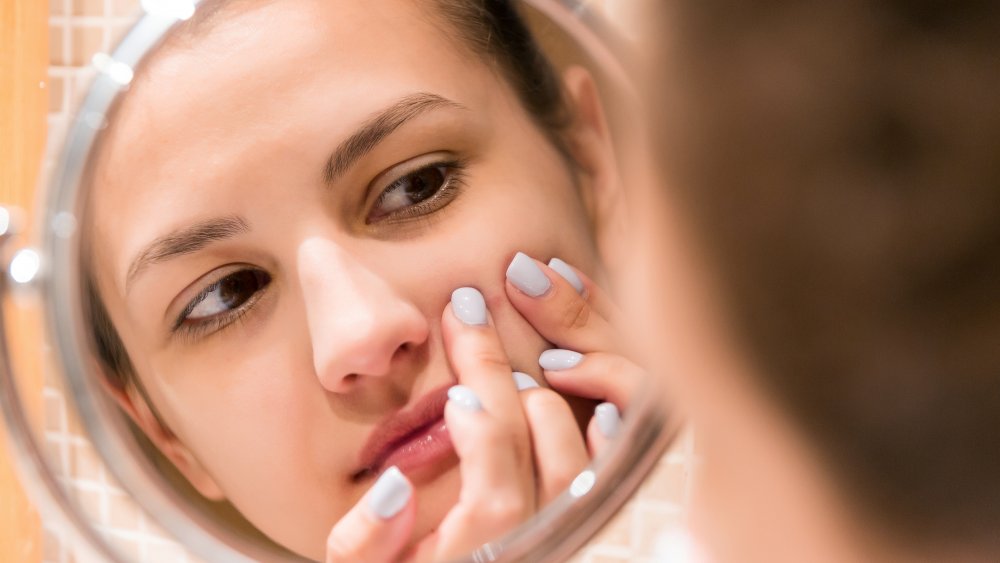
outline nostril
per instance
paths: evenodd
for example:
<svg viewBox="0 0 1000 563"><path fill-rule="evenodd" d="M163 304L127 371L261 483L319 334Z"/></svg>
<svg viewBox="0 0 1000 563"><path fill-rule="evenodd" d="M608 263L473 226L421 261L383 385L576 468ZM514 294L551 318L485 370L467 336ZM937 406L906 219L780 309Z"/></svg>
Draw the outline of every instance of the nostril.
<svg viewBox="0 0 1000 563"><path fill-rule="evenodd" d="M343 381L346 384L353 384L358 378L358 374L354 373L351 373L344 376Z"/></svg>
<svg viewBox="0 0 1000 563"><path fill-rule="evenodd" d="M394 364L409 352L411 349L412 343L406 342L397 347L391 359L391 363Z"/></svg>

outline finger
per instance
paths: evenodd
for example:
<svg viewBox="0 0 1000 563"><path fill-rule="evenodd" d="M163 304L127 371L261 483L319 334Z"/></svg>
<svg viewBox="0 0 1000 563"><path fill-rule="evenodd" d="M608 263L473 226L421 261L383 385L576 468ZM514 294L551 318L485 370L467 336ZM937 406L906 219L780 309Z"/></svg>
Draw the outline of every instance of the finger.
<svg viewBox="0 0 1000 563"><path fill-rule="evenodd" d="M547 265L573 286L588 302L595 311L605 319L614 325L620 314L620 309L608 295L606 291L583 272L558 258L552 258ZM582 284L583 290L579 289ZM580 282L575 282L574 278Z"/></svg>
<svg viewBox="0 0 1000 563"><path fill-rule="evenodd" d="M508 267L506 289L511 303L542 337L559 347L577 350L582 352L617 351L617 333L603 316L597 313L587 299L579 293L578 288L584 288L583 282L576 272L563 263L554 261L556 270L521 253L517 253Z"/></svg>
<svg viewBox="0 0 1000 563"><path fill-rule="evenodd" d="M450 364L461 384L472 389L482 402L484 408L496 422L518 439L517 454L524 458L530 454L527 426L516 390L510 375L512 371L506 353L492 324L482 294L474 288L460 288L453 292L452 301L443 313L442 330L446 353Z"/></svg>
<svg viewBox="0 0 1000 563"><path fill-rule="evenodd" d="M540 505L548 503L564 491L589 462L587 447L573 413L568 404L559 394L549 389L541 388L527 374L515 373L515 378L521 380L521 398L531 435Z"/></svg>
<svg viewBox="0 0 1000 563"><path fill-rule="evenodd" d="M469 386L457 385L448 390L449 399L445 409L445 422L459 460L462 489L459 496L459 503L476 504L482 496L503 496L534 497L529 491L534 488L529 469L525 471L524 464L513 451L520 438L497 422L495 418L485 411L480 397Z"/></svg>
<svg viewBox="0 0 1000 563"><path fill-rule="evenodd" d="M625 410L632 396L636 393L646 376L644 370L622 356L615 354L601 353L581 354L572 350L554 349L543 352L539 359L545 378L553 388L561 393L593 399L612 402L621 410Z"/></svg>
<svg viewBox="0 0 1000 563"><path fill-rule="evenodd" d="M327 563L334 563L359 561L382 562L397 561L410 539L416 516L416 507L413 498L413 488L409 481L394 465L386 470L366 494L333 528L328 536L325 559Z"/></svg>
<svg viewBox="0 0 1000 563"><path fill-rule="evenodd" d="M463 385L458 385L449 389L449 399L445 411L445 420L460 463L461 489L458 502L448 513L434 532L414 547L412 558L416 561L432 561L449 560L466 554L477 547L511 530L533 514L535 506L534 482L530 475L525 475L523 468L511 451L516 438L506 431L485 411L481 400L472 389Z"/></svg>
<svg viewBox="0 0 1000 563"><path fill-rule="evenodd" d="M615 404L610 402L605 402L600 404L595 408L594 415L587 427L587 443L589 452L592 457L596 457L606 451L609 446L619 434L622 422L619 410Z"/></svg>

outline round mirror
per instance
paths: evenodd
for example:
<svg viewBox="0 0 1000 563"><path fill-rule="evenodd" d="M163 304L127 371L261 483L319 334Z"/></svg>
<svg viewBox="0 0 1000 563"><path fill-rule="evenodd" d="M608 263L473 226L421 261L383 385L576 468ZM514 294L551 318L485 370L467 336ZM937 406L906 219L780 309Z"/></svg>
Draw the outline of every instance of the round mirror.
<svg viewBox="0 0 1000 563"><path fill-rule="evenodd" d="M110 477L149 517L198 557L207 560L558 560L570 555L624 503L659 459L678 427L651 398L658 395L623 339L614 284L628 238L627 171L641 152L641 113L629 78L627 44L587 3L547 1L496 2L390 0L378 1L151 0L116 49L92 58L96 73L52 176L37 248L10 256L8 282L18 294L39 296L56 375ZM95 508L69 492L20 395L9 364L4 368L4 411L34 491L104 559L129 560L93 523Z"/></svg>

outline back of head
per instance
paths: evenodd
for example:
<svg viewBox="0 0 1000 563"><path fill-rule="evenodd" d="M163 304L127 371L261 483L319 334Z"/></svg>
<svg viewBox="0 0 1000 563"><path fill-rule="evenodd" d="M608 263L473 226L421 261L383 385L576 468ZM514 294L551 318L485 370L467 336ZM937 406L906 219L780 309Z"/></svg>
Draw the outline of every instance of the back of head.
<svg viewBox="0 0 1000 563"><path fill-rule="evenodd" d="M679 171L677 194L694 217L712 266L721 281L740 337L754 356L762 386L813 439L852 500L903 540L972 544L990 550L1000 549L1000 352L1000 5L990 0L764 1L699 0L673 3L664 22L672 31L679 134L664 140L673 169Z"/></svg>

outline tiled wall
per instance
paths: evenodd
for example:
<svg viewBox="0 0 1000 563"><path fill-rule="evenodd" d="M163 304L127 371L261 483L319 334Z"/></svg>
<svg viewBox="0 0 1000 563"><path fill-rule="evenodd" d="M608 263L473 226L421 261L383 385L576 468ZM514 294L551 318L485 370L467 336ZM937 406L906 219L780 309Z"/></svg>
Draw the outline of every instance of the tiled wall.
<svg viewBox="0 0 1000 563"><path fill-rule="evenodd" d="M65 394L56 382L49 380L45 390L45 437L52 457L61 467L66 482L104 534L129 557L142 562L183 562L191 559L180 546L164 536L111 480L65 404ZM48 171L58 150L70 116L93 75L89 60L96 52L109 52L131 23L138 10L138 0L51 0L51 61L47 86L50 93ZM683 526L692 462L693 437L687 432L660 462L657 470L635 498L576 559L584 563L663 560L657 553L657 540L664 532ZM87 554L72 546L68 533L53 522L47 520L44 524L44 556L46 562L59 563L89 560ZM625 12L620 6L630 0L603 0L590 3L617 16Z"/></svg>

